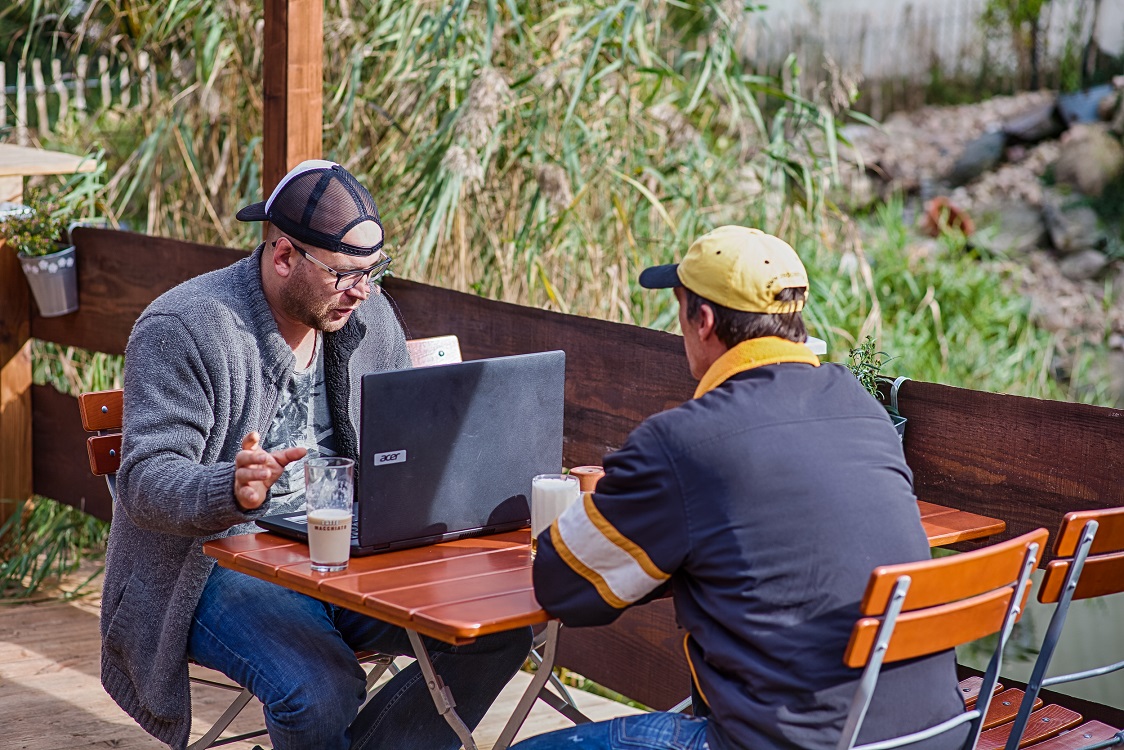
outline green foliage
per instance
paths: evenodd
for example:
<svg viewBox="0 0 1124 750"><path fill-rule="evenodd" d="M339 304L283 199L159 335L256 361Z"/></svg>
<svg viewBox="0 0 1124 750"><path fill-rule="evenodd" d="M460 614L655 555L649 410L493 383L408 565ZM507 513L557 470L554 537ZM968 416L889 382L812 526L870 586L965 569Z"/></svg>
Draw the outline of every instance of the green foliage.
<svg viewBox="0 0 1124 750"><path fill-rule="evenodd" d="M77 571L84 558L98 559L103 553L109 525L73 508L45 498L37 498L30 502L17 504L13 514L0 529L0 599L27 599L43 587ZM74 596L101 571L101 567L66 595Z"/></svg>
<svg viewBox="0 0 1124 750"><path fill-rule="evenodd" d="M67 212L40 191L31 190L26 199L26 204L29 210L23 213L10 216L0 223L0 235L7 240L7 245L17 252L34 257L46 255L56 252L61 249L60 244L67 221Z"/></svg>
<svg viewBox="0 0 1124 750"><path fill-rule="evenodd" d="M868 335L861 343L849 350L847 359L845 363L862 386L875 398L881 400L878 384L884 364L889 360L885 353L877 350L874 338Z"/></svg>
<svg viewBox="0 0 1124 750"><path fill-rule="evenodd" d="M968 249L963 238L952 234L937 242L918 236L905 221L903 202L896 198L859 222L839 231L848 241L842 249L829 248L817 237L799 239L797 248L811 275L810 301L805 309L812 335L825 339L831 352L847 352L872 335L883 350L894 352L893 369L915 379L983 390L1035 397L1108 404L1099 385L1085 381L1093 370L1091 364L1106 352L1090 346L1064 387L1051 374L1058 343L1053 335L1036 327L1029 319L1030 303L1017 287L1018 266L1006 261L982 259Z"/></svg>

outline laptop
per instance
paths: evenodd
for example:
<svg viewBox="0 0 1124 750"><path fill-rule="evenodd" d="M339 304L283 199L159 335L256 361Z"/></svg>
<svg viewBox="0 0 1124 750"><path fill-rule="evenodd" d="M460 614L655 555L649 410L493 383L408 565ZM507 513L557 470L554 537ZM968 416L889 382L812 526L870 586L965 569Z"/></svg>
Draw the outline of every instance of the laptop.
<svg viewBox="0 0 1124 750"><path fill-rule="evenodd" d="M351 555L358 556L528 527L531 479L538 473L555 473L561 470L565 356L560 350L363 375L361 388L360 459L357 468ZM257 521L260 527L293 538L307 541L307 521L303 512L267 516Z"/></svg>

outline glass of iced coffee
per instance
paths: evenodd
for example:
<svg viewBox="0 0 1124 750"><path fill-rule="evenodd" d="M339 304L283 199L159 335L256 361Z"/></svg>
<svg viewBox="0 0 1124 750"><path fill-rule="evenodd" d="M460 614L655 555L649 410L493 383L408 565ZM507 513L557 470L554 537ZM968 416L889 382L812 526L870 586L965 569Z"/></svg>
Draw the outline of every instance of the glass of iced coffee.
<svg viewBox="0 0 1124 750"><path fill-rule="evenodd" d="M334 457L307 458L305 466L306 508L309 548L312 570L320 572L340 571L346 569L350 553L354 478L354 463L353 459Z"/></svg>

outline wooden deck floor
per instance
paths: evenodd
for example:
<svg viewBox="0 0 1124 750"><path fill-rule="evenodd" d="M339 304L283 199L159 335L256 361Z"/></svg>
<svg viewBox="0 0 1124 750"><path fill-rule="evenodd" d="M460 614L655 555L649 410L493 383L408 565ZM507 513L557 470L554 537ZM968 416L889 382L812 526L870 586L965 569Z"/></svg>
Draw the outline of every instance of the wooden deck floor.
<svg viewBox="0 0 1124 750"><path fill-rule="evenodd" d="M106 695L99 682L99 656L98 601L95 595L71 603L56 601L0 607L0 746L14 750L75 750L82 748L160 748L165 746L145 733ZM482 750L490 748L531 676L521 672L501 695L475 734ZM215 688L193 686L193 739L197 738L230 702L232 694ZM635 712L626 706L579 691L572 691L582 710L596 720ZM539 702L521 731L520 738L567 726L569 722ZM260 705L255 702L246 708L232 728L237 731L250 731L262 727ZM269 748L268 737L223 746L236 750L250 750L257 743Z"/></svg>

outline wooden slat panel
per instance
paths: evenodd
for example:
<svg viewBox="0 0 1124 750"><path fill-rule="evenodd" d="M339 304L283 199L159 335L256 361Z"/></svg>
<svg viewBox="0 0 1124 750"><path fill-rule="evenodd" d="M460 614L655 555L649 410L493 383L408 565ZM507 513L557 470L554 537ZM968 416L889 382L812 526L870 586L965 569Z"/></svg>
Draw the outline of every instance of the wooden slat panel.
<svg viewBox="0 0 1124 750"><path fill-rule="evenodd" d="M1000 630L1014 587L1007 587L971 599L917 611L902 613L899 617L885 657L886 663L939 652L978 639ZM865 666L870 657L881 620L877 618L863 618L856 623L844 655L844 664L858 668Z"/></svg>
<svg viewBox="0 0 1124 750"><path fill-rule="evenodd" d="M905 382L899 392L899 409L910 421L904 444L907 460L913 471L917 496L933 502L1006 520L1006 538L1040 527L1057 529L1065 513L1074 510L1124 506L1124 411L1091 406L988 393L923 382Z"/></svg>
<svg viewBox="0 0 1124 750"><path fill-rule="evenodd" d="M88 431L96 431L120 429L122 424L123 398L123 392L119 389L85 393L78 396L78 402L83 428Z"/></svg>
<svg viewBox="0 0 1124 750"><path fill-rule="evenodd" d="M1081 714L1058 705L1051 704L1039 709L1030 715L1026 730L1018 745L1021 748L1054 736L1080 723L1082 719ZM997 750L1005 746L1013 725L1007 724L982 732L974 750Z"/></svg>
<svg viewBox="0 0 1124 750"><path fill-rule="evenodd" d="M1058 534L1055 547L1055 556L1060 557L1071 557L1075 555L1077 546L1085 526L1091 520L1096 520L1099 525L1090 550L1090 554L1124 551L1124 507L1106 510L1080 511L1066 514Z"/></svg>
<svg viewBox="0 0 1124 750"><path fill-rule="evenodd" d="M982 686L982 677L975 676L959 681L958 688L967 709L975 705L979 697L979 692ZM1003 685L997 682L993 689L993 695L1003 690Z"/></svg>
<svg viewBox="0 0 1124 750"><path fill-rule="evenodd" d="M989 706L987 714L983 723L983 729L986 730L1013 721L1018 712L1025 694L1022 690L1012 689L996 694ZM1041 698L1036 698L1034 704L1035 709L1039 708L1043 702Z"/></svg>
<svg viewBox="0 0 1124 750"><path fill-rule="evenodd" d="M457 336L451 335L417 339L411 339L406 342L411 362L414 367L423 367L444 364L457 363L463 361Z"/></svg>
<svg viewBox="0 0 1124 750"><path fill-rule="evenodd" d="M79 311L75 313L57 318L41 318L36 312L31 321L31 335L40 339L106 353L121 354L136 320L147 305L159 295L185 280L230 264L246 256L245 250L236 250L132 233L89 228L76 228L73 239L78 248Z"/></svg>
<svg viewBox="0 0 1124 750"><path fill-rule="evenodd" d="M122 436L118 434L98 436L90 436L87 441L87 451L89 459L91 473L97 476L103 476L107 474L116 473L120 465Z"/></svg>
<svg viewBox="0 0 1124 750"><path fill-rule="evenodd" d="M87 433L81 425L77 398L60 393L50 386L34 386L32 391L33 435L34 444L33 481L34 492L73 506L104 520L110 520L112 512L112 503L105 480L92 474L87 460L82 460L87 454Z"/></svg>
<svg viewBox="0 0 1124 750"><path fill-rule="evenodd" d="M904 606L905 611L947 603L976 596L1000 587L1012 585L1020 575L1027 547L1035 542L1038 546L1038 560L1045 550L1048 534L1044 528L1029 534L979 550L932 560L878 567L873 571L861 604L861 613L865 615L880 615L884 613L891 593L899 577L907 574L911 579Z"/></svg>
<svg viewBox="0 0 1124 750"><path fill-rule="evenodd" d="M1090 721L1053 738L1034 745L1035 750L1078 750L1111 739L1120 730L1098 721Z"/></svg>
<svg viewBox="0 0 1124 750"><path fill-rule="evenodd" d="M1077 600L1114 594L1124 591L1124 552L1110 555L1091 556L1087 558L1073 598ZM1053 603L1058 601L1071 561L1067 560L1055 560L1048 564L1038 593L1039 601L1043 603Z"/></svg>
<svg viewBox="0 0 1124 750"><path fill-rule="evenodd" d="M667 710L691 694L691 678L684 654L683 639L685 632L676 625L673 602L669 599L660 599L644 605L626 610L615 623L609 626L582 628L562 628L556 663L656 710Z"/></svg>

